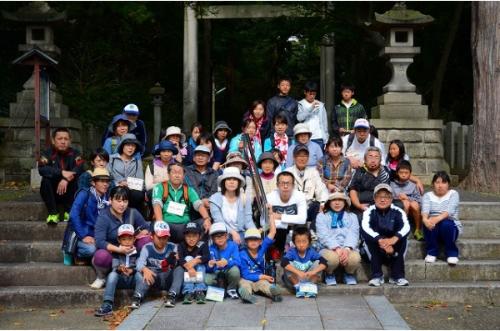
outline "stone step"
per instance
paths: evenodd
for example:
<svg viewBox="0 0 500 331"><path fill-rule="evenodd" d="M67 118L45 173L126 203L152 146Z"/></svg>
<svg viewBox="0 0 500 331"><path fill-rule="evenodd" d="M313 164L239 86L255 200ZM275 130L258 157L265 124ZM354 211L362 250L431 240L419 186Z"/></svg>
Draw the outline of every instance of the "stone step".
<svg viewBox="0 0 500 331"><path fill-rule="evenodd" d="M500 202L461 202L460 205L459 220L500 220Z"/></svg>
<svg viewBox="0 0 500 331"><path fill-rule="evenodd" d="M500 256L500 239L460 239L456 242L459 248L459 254L461 259L469 260L476 259L474 260L489 259L498 259ZM426 254L426 247L425 242L419 242L411 239L408 246L406 258L409 260L416 259L423 259ZM445 255L442 249L440 257L444 259Z"/></svg>
<svg viewBox="0 0 500 331"><path fill-rule="evenodd" d="M387 284L377 288L368 286L366 283L353 286L341 285L327 287L324 284L320 285L319 296L360 295L386 295L392 303L406 303L425 304L431 302L456 302L466 304L500 305L500 281L493 282L412 282L408 287L399 287ZM95 290L87 286L6 286L0 288L0 306L7 308L42 308L49 309L69 307L75 307L97 308L102 302L103 290ZM116 290L115 305L129 304L131 300L132 290ZM156 296L152 294L140 308L146 308ZM283 295L291 295L288 291L283 290Z"/></svg>
<svg viewBox="0 0 500 331"><path fill-rule="evenodd" d="M478 238L491 239L500 239L500 222L497 220L462 220L463 232L460 236L460 238L473 238L480 239Z"/></svg>
<svg viewBox="0 0 500 331"><path fill-rule="evenodd" d="M87 285L91 283L95 280L95 272L93 268L89 266L66 266L61 263L38 262L38 263L31 262L29 263L0 263L0 283L3 286L54 286L77 285Z"/></svg>
<svg viewBox="0 0 500 331"><path fill-rule="evenodd" d="M57 262L62 263L63 259L63 255L61 249L61 240L55 241L18 241L2 240L0 243L0 263L37 262Z"/></svg>
<svg viewBox="0 0 500 331"><path fill-rule="evenodd" d="M57 224L51 224L49 225L44 222L38 221L13 221L11 222L6 222L2 223L2 231L0 231L0 240L20 240L43 241L48 241L57 240L62 241L67 222L61 222Z"/></svg>

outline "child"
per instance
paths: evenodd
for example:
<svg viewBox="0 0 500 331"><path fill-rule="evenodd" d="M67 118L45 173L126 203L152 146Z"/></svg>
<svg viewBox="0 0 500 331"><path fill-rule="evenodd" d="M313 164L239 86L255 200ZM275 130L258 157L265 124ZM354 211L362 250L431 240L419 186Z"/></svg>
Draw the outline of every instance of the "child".
<svg viewBox="0 0 500 331"><path fill-rule="evenodd" d="M79 177L78 184L78 190L85 189L90 189L91 185L92 172L97 168L101 168L106 169L107 165L109 162L109 154L103 148L99 147L90 155L90 160L91 168L85 172Z"/></svg>
<svg viewBox="0 0 500 331"><path fill-rule="evenodd" d="M228 241L228 230L224 223L219 222L212 224L209 233L213 242L210 246L210 260L208 261L207 272L205 276L205 283L208 285L216 285L223 289L227 283L227 295L232 299L238 299L237 289L240 278L240 257L238 247L233 241Z"/></svg>
<svg viewBox="0 0 500 331"><path fill-rule="evenodd" d="M261 292L272 299L275 303L282 301L279 288L276 287L275 280L272 276L266 274L266 268L265 255L269 247L273 244L276 231L274 217L271 216L269 222L269 233L263 241L259 229L248 229L244 236L247 247L240 250L241 265L240 267L242 275L239 285L239 291L240 296L244 302L255 303L257 298L252 294L256 292ZM272 215L272 208L269 208L270 215Z"/></svg>
<svg viewBox="0 0 500 331"><path fill-rule="evenodd" d="M324 103L315 99L318 91L318 84L309 80L304 87L304 92L305 98L298 102L298 106L297 121L308 125L312 132L311 140L314 142L319 144L322 150L329 137L328 130L328 123L326 111Z"/></svg>
<svg viewBox="0 0 500 331"><path fill-rule="evenodd" d="M256 135L257 129L256 123L251 119L245 119L242 124L242 133L232 138L230 143L229 152L235 152L240 151L243 155L243 142L241 138L242 134L248 134L251 142L252 142L255 157L258 161L258 159L262 153L262 146Z"/></svg>
<svg viewBox="0 0 500 331"><path fill-rule="evenodd" d="M313 298L317 295L312 292L304 292L300 291L300 282L310 282L317 283L321 278L320 273L327 268L327 261L310 246L311 242L311 234L307 227L299 226L293 231L292 240L295 247L289 249L282 259L281 265L285 270L283 277L283 281L288 288L294 287L297 298L309 297Z"/></svg>
<svg viewBox="0 0 500 331"><path fill-rule="evenodd" d="M206 264L210 257L210 255L207 243L201 240L202 230L199 224L195 222L191 222L186 224L184 231L184 241L178 245L179 265L183 267L186 273L192 278L196 278L198 272L202 273L202 277L204 277L206 269ZM203 280L187 281L184 278L184 283L182 291L184 298L183 304L191 304L195 299L198 304L205 304L205 297L206 285Z"/></svg>
<svg viewBox="0 0 500 331"><path fill-rule="evenodd" d="M415 223L415 228L414 235L416 240L423 241L422 223L420 209L421 199L421 195L415 183L410 180L412 169L410 162L401 159L396 169L397 179L392 180L390 184L395 198L401 200L403 204L405 213L413 219Z"/></svg>
<svg viewBox="0 0 500 331"><path fill-rule="evenodd" d="M355 91L355 86L347 84L341 84L340 91L342 99L340 104L336 105L332 114L332 131L342 137L351 133L353 129L355 121L360 118L367 118L366 112L363 106L359 103L353 98Z"/></svg>
<svg viewBox="0 0 500 331"><path fill-rule="evenodd" d="M288 125L287 118L282 114L277 114L273 120L274 132L269 138L265 139L264 144L264 151L270 151L274 149L278 149L280 153L281 159L280 165L282 170L284 170L286 166L287 154L289 146L293 143L293 138L291 141L286 134Z"/></svg>
<svg viewBox="0 0 500 331"><path fill-rule="evenodd" d="M215 127L213 131L215 146L213 146L214 160L213 169L217 171L220 167L226 160L227 155L229 151L229 142L228 137L232 131L228 125L225 121L219 121L215 123Z"/></svg>
<svg viewBox="0 0 500 331"><path fill-rule="evenodd" d="M393 173L395 172L399 162L403 160L409 161L409 157L407 153L405 151L405 147L402 141L398 139L390 141L389 146L389 150L386 159L385 163Z"/></svg>
<svg viewBox="0 0 500 331"><path fill-rule="evenodd" d="M117 288L126 289L131 289L135 287L136 279L136 264L137 252L135 249L133 252L127 255L123 254L113 253L112 270L107 277L105 290L101 307L94 313L97 317L112 315L113 306L115 291ZM118 229L118 241L121 246L129 248L134 246L135 237L134 234L134 227L130 224L122 224Z"/></svg>
<svg viewBox="0 0 500 331"><path fill-rule="evenodd" d="M267 112L270 119L272 119L278 114L282 114L287 118L287 122L289 126L286 131L287 136L291 139L293 135L292 129L296 123L296 119L298 110L298 104L296 100L289 95L291 88L292 83L290 78L286 77L281 77L278 81L277 90L278 88L278 94L269 99L267 103Z"/></svg>
<svg viewBox="0 0 500 331"><path fill-rule="evenodd" d="M109 131L114 132L112 136L107 138L104 143L102 148L110 155L116 153L119 144L123 136L129 132L131 126L131 122L128 119L124 114L120 114L113 117L112 121L108 129Z"/></svg>
<svg viewBox="0 0 500 331"><path fill-rule="evenodd" d="M257 164L258 168L262 170L260 174L261 179L263 188L266 195L270 193L277 188L277 183L276 179L277 175L276 170L278 168L279 164L271 152L263 152L260 157Z"/></svg>
<svg viewBox="0 0 500 331"><path fill-rule="evenodd" d="M57 203L63 204L64 208L64 213L63 220L68 222L71 207L77 187L78 176L83 172L83 168L84 161L81 157L79 151L71 147L71 136L68 128L56 128L52 134L52 144L51 148L41 154L38 164L38 170L41 178L40 194L48 211L48 215L46 220L47 224L52 223L58 223L61 219L57 209Z"/></svg>
<svg viewBox="0 0 500 331"><path fill-rule="evenodd" d="M177 247L174 243L169 243L170 231L168 224L165 222L157 221L154 225L154 232L152 236L153 242L147 244L142 248L140 256L137 262L137 267L136 286L131 309L138 309L145 295L151 286L164 290L169 290L164 302L165 307L171 308L175 307L176 296L180 292L183 279L183 267L175 267L177 263L176 255L177 253Z"/></svg>
<svg viewBox="0 0 500 331"><path fill-rule="evenodd" d="M342 155L343 142L341 138L335 135L329 139L326 145L324 157L318 162L317 168L323 181L327 187L329 193L338 192L345 192L352 176L352 168L349 160Z"/></svg>

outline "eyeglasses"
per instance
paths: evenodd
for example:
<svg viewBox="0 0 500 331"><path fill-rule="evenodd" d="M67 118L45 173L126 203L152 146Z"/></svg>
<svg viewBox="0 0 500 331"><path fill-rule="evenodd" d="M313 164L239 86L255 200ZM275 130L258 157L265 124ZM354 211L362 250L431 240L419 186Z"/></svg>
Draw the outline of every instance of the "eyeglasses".
<svg viewBox="0 0 500 331"><path fill-rule="evenodd" d="M278 184L281 186L289 186L293 185L293 182L279 182Z"/></svg>

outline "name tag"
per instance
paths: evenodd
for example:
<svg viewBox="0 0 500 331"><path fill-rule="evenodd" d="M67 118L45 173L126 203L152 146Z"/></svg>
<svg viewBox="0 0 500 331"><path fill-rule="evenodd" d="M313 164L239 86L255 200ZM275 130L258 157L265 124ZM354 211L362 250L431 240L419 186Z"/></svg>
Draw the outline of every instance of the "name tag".
<svg viewBox="0 0 500 331"><path fill-rule="evenodd" d="M142 191L143 190L144 180L139 178L129 177L127 177L127 184L129 189L134 190Z"/></svg>
<svg viewBox="0 0 500 331"><path fill-rule="evenodd" d="M170 201L168 204L167 211L168 213L173 214L179 216L183 216L186 208L186 204L178 203L174 201Z"/></svg>
<svg viewBox="0 0 500 331"><path fill-rule="evenodd" d="M223 302L225 292L224 289L216 287L210 286L208 286L206 295L206 299L209 300L219 302Z"/></svg>
<svg viewBox="0 0 500 331"><path fill-rule="evenodd" d="M318 289L316 284L309 282L301 282L299 286L299 290L300 292L317 294L318 293Z"/></svg>
<svg viewBox="0 0 500 331"><path fill-rule="evenodd" d="M203 273L201 272L196 272L196 276L191 278L188 272L184 272L184 282L187 283L199 283L203 282Z"/></svg>

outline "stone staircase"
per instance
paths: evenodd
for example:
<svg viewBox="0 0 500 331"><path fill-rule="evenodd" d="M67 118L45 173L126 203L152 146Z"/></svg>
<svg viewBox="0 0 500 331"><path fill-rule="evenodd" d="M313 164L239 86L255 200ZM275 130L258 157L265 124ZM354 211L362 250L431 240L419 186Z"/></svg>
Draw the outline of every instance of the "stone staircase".
<svg viewBox="0 0 500 331"><path fill-rule="evenodd" d="M0 307L38 307L53 308L69 306L95 307L102 301L103 290L93 290L87 285L95 279L95 273L91 267L66 266L62 264L61 241L66 224L61 223L56 226L48 226L44 223L45 209L42 202L1 202L0 207L0 295ZM358 272L359 285L355 286L340 285L335 287L322 287L321 292L334 295L347 294L377 295L384 294L393 302L424 302L428 301L459 302L490 304L500 304L500 202L462 202L461 207L461 217L465 231L458 241L461 250L460 263L455 267L449 267L443 260L431 265L423 263L424 251L424 243L410 240L406 263L407 277L411 283L409 287L398 287L386 284L379 288L368 287L369 267L366 263ZM118 291L118 302L127 302L130 291Z"/></svg>

